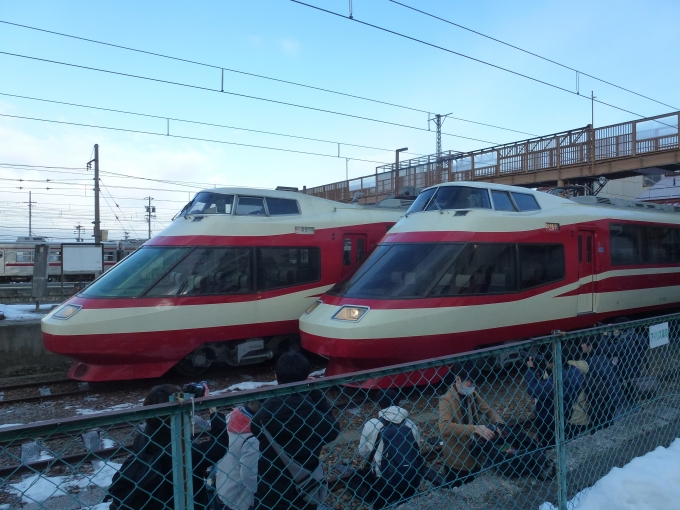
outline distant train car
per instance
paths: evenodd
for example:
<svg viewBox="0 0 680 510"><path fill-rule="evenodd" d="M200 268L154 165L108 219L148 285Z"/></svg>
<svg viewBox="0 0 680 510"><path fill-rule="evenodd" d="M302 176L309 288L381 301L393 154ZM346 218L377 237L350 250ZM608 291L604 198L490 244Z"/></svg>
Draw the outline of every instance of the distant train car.
<svg viewBox="0 0 680 510"><path fill-rule="evenodd" d="M491 345L590 326L613 317L632 317L680 307L680 214L670 206L594 197L564 198L520 188L483 183L462 182L442 184L423 191L401 221L395 225L357 273L341 281L318 300L300 319L302 347L329 358L327 376L469 351Z"/></svg>
<svg viewBox="0 0 680 510"><path fill-rule="evenodd" d="M231 188L201 191L166 229L42 321L44 346L50 351L69 356L77 360L68 375L73 378L91 381L158 377L175 365L184 374L199 374L215 363L236 366L264 361L299 342L298 319L308 306L370 253L387 231L405 212L410 203L394 199L373 207L339 203L294 192Z"/></svg>
<svg viewBox="0 0 680 510"><path fill-rule="evenodd" d="M49 244L49 267L48 271L49 281L61 281L61 242L47 241L45 237L37 236L17 237L16 242L0 242L0 284L15 283L27 283L32 281L35 249L35 244ZM103 242L104 270L108 270L120 260L134 251L141 245L141 241L130 240L117 242ZM64 281L92 281L95 277L94 273L69 274L64 277Z"/></svg>

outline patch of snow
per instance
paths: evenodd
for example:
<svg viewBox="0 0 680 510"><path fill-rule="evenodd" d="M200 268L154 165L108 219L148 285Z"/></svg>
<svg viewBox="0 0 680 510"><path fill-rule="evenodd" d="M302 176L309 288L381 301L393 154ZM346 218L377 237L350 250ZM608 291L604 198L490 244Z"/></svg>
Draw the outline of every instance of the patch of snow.
<svg viewBox="0 0 680 510"><path fill-rule="evenodd" d="M96 410L84 408L86 409L76 408L76 414L82 416L95 414L105 412L120 410L138 407L138 404L134 403L122 403L124 404L119 404L108 408Z"/></svg>
<svg viewBox="0 0 680 510"><path fill-rule="evenodd" d="M108 510L110 506L111 502L106 502L104 503L100 503L94 506L90 507L84 507L80 510Z"/></svg>
<svg viewBox="0 0 680 510"><path fill-rule="evenodd" d="M568 508L578 510L665 510L677 507L680 496L680 439L676 439L668 448L659 447L643 456L634 459L622 468L614 468L591 487L577 494L568 504ZM538 510L556 510L556 507L549 503L543 503Z"/></svg>
<svg viewBox="0 0 680 510"><path fill-rule="evenodd" d="M91 485L96 485L104 489L109 487L114 474L122 465L111 462L96 461L92 463L95 473L90 476L77 475L73 476L63 476L47 477L40 474L30 477L18 483L10 484L9 492L21 497L24 503L41 503L53 497L66 495L74 489L84 489Z"/></svg>
<svg viewBox="0 0 680 510"><path fill-rule="evenodd" d="M272 381L268 382L244 382L233 385L221 390L209 391L211 396L225 393L230 392L243 391L255 389L268 386L275 386L278 384L277 381Z"/></svg>
<svg viewBox="0 0 680 510"><path fill-rule="evenodd" d="M326 371L325 367L324 369L312 372L309 376L309 377L314 378L322 377L325 376L325 369Z"/></svg>
<svg viewBox="0 0 680 510"><path fill-rule="evenodd" d="M13 304L8 305L4 304L0 304L0 312L4 314L6 320L18 320L16 321L35 319L40 319L54 308L54 304L44 304L40 305L39 312L35 312L35 305L31 304L27 305Z"/></svg>
<svg viewBox="0 0 680 510"><path fill-rule="evenodd" d="M9 424L4 424L0 425L0 429L3 428L15 427L17 426L24 425L20 423L13 424L11 423Z"/></svg>
<svg viewBox="0 0 680 510"><path fill-rule="evenodd" d="M39 456L35 459L30 459L33 461L43 461L50 460L54 458L50 453L52 452L45 451L41 451Z"/></svg>
<svg viewBox="0 0 680 510"><path fill-rule="evenodd" d="M109 438L104 438L102 441L102 447L105 449L113 448L117 446L117 443L113 440Z"/></svg>

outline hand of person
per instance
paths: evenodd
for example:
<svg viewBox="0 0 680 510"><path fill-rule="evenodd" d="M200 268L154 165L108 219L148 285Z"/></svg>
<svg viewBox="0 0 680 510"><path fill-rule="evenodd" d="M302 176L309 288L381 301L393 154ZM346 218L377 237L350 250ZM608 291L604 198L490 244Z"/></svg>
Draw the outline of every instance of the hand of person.
<svg viewBox="0 0 680 510"><path fill-rule="evenodd" d="M533 361L533 357L529 357L526 363L527 367L531 368L531 369L535 368L534 362Z"/></svg>
<svg viewBox="0 0 680 510"><path fill-rule="evenodd" d="M484 425L478 425L474 427L474 434L475 434L488 441L494 439L495 435L495 433Z"/></svg>
<svg viewBox="0 0 680 510"><path fill-rule="evenodd" d="M206 382L201 385L203 386L205 391L204 392L204 397L208 397L209 395L209 388Z"/></svg>

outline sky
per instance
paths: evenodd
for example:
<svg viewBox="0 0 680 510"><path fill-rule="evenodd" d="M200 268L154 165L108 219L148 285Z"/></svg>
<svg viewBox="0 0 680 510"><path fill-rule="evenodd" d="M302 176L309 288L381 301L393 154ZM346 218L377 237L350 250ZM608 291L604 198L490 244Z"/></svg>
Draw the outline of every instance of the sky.
<svg viewBox="0 0 680 510"><path fill-rule="evenodd" d="M676 32L680 3L671 0L635 1L576 0L569 2L522 0L512 1L399 0L414 7L665 103L661 105L580 74L578 96L576 73L387 0L310 0L306 2L341 15L337 16L287 0L213 1L190 2L154 1L0 0L0 30L0 241L28 234L28 191L32 199L32 234L72 241L74 225L86 226L85 240L91 239L93 214L92 172L85 169L96 143L100 149L102 229L109 230L109 239L146 238L145 197L152 197L157 213L151 224L152 235L157 234L198 190L217 186L310 187L374 173L377 166L394 161L394 149L409 147L402 159L435 153L435 133L428 130L428 115L439 113L507 129L501 129L449 118L444 122L443 150L468 151L579 127L591 123L591 89L597 98L633 114L595 103L595 127L679 110L680 48L669 35ZM561 90L361 23L370 23L568 89ZM203 63L198 65L20 27L16 24ZM400 105L393 106L252 76L253 74ZM49 100L147 115L141 116L34 100ZM228 127L207 126L183 121L194 121Z"/></svg>

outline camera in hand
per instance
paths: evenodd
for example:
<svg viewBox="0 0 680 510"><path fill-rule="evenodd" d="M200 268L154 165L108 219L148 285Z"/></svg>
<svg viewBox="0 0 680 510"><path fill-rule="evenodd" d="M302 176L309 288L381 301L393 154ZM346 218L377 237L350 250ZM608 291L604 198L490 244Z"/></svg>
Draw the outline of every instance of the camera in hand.
<svg viewBox="0 0 680 510"><path fill-rule="evenodd" d="M205 394L205 389L207 385L207 381L202 381L197 383L195 382L189 383L183 386L182 390L184 393L188 393L193 394L195 398L202 398Z"/></svg>

